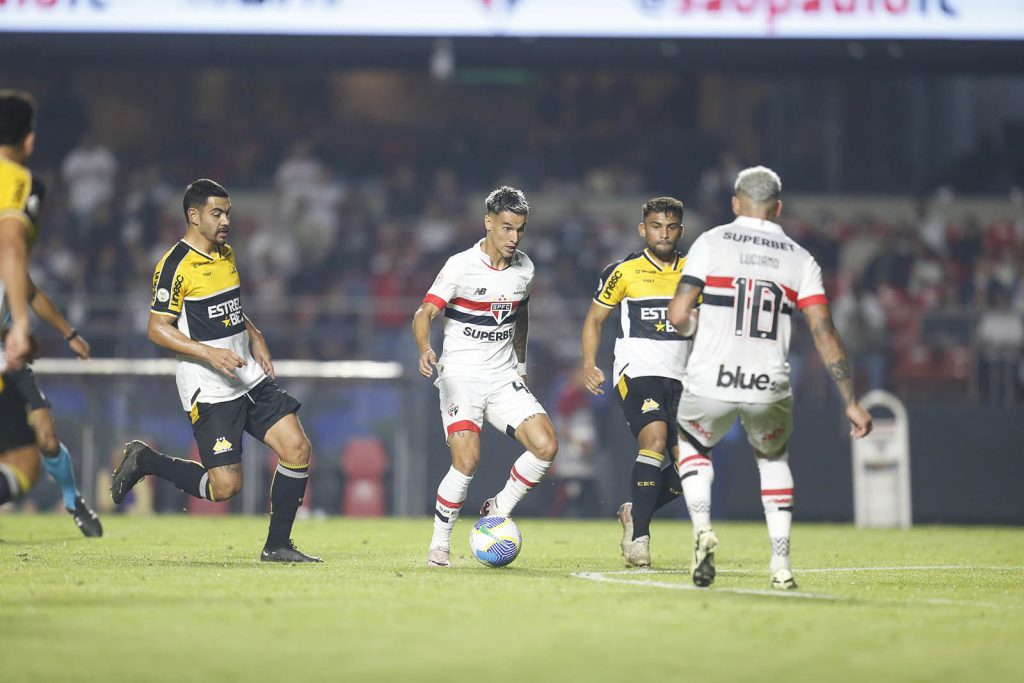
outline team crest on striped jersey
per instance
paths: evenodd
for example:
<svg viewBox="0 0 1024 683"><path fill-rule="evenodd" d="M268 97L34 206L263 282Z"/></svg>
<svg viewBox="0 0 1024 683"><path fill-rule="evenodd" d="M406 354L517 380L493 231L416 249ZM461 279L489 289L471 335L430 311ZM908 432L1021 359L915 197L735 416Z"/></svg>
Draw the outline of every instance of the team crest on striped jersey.
<svg viewBox="0 0 1024 683"><path fill-rule="evenodd" d="M512 313L513 307L512 302L503 301L501 302L495 302L491 303L490 308L491 315L494 317L498 324L500 324Z"/></svg>

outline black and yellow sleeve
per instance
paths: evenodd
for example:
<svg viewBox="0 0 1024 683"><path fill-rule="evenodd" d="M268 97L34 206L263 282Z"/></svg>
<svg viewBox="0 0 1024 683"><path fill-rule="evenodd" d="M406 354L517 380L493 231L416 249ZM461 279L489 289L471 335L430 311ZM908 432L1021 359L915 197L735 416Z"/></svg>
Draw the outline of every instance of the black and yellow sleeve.
<svg viewBox="0 0 1024 683"><path fill-rule="evenodd" d="M187 274L182 266L189 249L184 243L178 242L158 263L154 274L151 307L151 311L155 313L177 317L181 315L184 298L187 294L189 289Z"/></svg>

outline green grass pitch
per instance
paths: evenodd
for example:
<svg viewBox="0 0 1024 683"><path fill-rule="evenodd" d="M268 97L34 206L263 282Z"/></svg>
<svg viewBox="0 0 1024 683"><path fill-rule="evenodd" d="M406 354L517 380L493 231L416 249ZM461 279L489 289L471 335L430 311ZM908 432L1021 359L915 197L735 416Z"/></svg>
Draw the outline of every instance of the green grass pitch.
<svg viewBox="0 0 1024 683"><path fill-rule="evenodd" d="M487 569L468 556L469 519L456 526L452 570L424 567L430 519L312 520L297 523L294 535L300 548L324 556L327 564L310 566L261 565L256 559L265 529L264 518L106 517L103 539L83 539L68 517L0 515L0 678L4 681L468 681L538 683L545 681L826 681L1020 681L1024 671L1024 528L919 527L907 532L797 523L793 534L794 571L801 590L780 594L768 590L766 533L762 524L717 523L719 576L713 589L695 590L684 572L690 526L680 522L655 521L652 571L625 571L618 554L619 528L614 520L579 522L519 519L525 542L521 556L506 569Z"/></svg>

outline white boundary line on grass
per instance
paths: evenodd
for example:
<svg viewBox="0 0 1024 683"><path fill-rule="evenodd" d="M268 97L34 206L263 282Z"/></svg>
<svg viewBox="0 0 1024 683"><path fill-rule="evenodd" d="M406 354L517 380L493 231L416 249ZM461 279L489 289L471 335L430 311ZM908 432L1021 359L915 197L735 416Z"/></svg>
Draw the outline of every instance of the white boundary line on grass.
<svg viewBox="0 0 1024 683"><path fill-rule="evenodd" d="M813 573L840 573L865 572L910 571L949 570L1012 571L1024 571L1024 566L986 566L964 565L922 565L920 566L880 566L858 567L812 568L797 568L796 572L800 574ZM680 569L674 570L626 569L600 573L606 575L690 574L689 570ZM716 574L723 575L758 575L765 572L760 569L719 569Z"/></svg>
<svg viewBox="0 0 1024 683"><path fill-rule="evenodd" d="M1022 609L1022 606L974 601L965 601L942 598L930 598L898 600L884 599L874 600L870 598L798 591L793 592L783 591L720 587L710 588L700 588L691 584L674 583L636 579L615 578L622 575L645 576L664 574L690 574L684 570L660 570L641 569L603 572L574 572L569 576L602 583L640 586L676 590L690 590L792 599L820 600L836 602L862 601L894 604L923 604L943 606L973 607L991 609ZM873 571L879 572L894 571L967 570L982 571L1023 571L1024 567L1011 566L936 565L904 566L816 568L799 569L799 573L835 573ZM763 573L755 570L720 570L718 574L750 575Z"/></svg>
<svg viewBox="0 0 1024 683"><path fill-rule="evenodd" d="M825 600L829 601L846 600L844 596L817 593L798 592L788 592L773 590L726 588L703 589L691 584L612 578L607 574L616 574L628 572L574 572L571 576L596 582L654 587L675 590L690 590L784 598L797 599ZM668 572L648 571L641 572L645 575L660 573L681 573L676 571Z"/></svg>

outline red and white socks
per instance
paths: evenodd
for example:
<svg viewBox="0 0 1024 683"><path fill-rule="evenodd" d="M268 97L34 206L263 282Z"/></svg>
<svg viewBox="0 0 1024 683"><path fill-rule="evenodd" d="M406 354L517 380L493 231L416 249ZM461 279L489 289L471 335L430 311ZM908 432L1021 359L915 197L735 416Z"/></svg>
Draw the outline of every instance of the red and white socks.
<svg viewBox="0 0 1024 683"><path fill-rule="evenodd" d="M451 533L467 495L472 476L463 474L452 466L441 482L438 488L435 505L434 530L430 545L431 548L449 548Z"/></svg>
<svg viewBox="0 0 1024 683"><path fill-rule="evenodd" d="M772 551L770 569L773 573L781 568L790 569L790 541L792 518L794 482L788 461L788 452L784 451L773 458L757 458L760 475L761 497Z"/></svg>
<svg viewBox="0 0 1024 683"><path fill-rule="evenodd" d="M522 454L512 466L509 478L504 487L495 497L495 503L492 513L508 517L522 498L544 477L551 465L551 461L543 461L528 451Z"/></svg>

